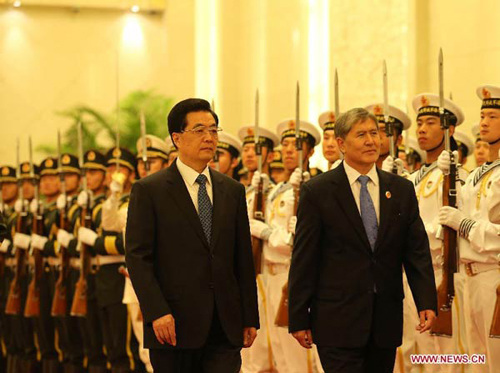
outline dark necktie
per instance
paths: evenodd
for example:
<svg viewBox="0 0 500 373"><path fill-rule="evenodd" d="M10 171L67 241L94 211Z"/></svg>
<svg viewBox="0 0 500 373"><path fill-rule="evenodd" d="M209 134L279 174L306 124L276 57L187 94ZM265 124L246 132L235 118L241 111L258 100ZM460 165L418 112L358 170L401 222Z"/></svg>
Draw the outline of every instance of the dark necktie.
<svg viewBox="0 0 500 373"><path fill-rule="evenodd" d="M211 239L212 217L212 204L208 195L206 188L207 177L201 173L197 178L196 181L199 185L198 196L198 213L203 230L207 239L209 244Z"/></svg>
<svg viewBox="0 0 500 373"><path fill-rule="evenodd" d="M374 250L375 243L377 238L378 228L377 218L375 208L372 200L367 188L367 184L370 179L367 175L362 175L357 178L361 185L360 196L360 204L361 216L366 233L372 250Z"/></svg>

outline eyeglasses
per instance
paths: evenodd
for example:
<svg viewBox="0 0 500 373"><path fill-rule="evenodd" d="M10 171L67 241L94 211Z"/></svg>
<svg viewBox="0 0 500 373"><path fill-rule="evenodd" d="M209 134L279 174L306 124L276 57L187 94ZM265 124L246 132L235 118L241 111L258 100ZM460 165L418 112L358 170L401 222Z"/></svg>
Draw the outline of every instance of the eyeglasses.
<svg viewBox="0 0 500 373"><path fill-rule="evenodd" d="M189 130L185 130L180 132L182 133L186 133L190 132L194 134L194 135L198 137L202 137L208 133L210 136L215 137L213 138L218 137L219 131L220 133L223 129L219 127L206 127L200 126Z"/></svg>

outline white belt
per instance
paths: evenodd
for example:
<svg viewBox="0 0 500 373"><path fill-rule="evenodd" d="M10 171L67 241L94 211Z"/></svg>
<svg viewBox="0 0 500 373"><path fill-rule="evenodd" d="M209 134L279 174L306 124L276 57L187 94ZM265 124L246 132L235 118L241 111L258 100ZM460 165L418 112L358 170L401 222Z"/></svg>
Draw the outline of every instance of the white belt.
<svg viewBox="0 0 500 373"><path fill-rule="evenodd" d="M46 263L50 265L51 266L56 266L60 265L60 259L55 257L49 257L47 258L46 259Z"/></svg>
<svg viewBox="0 0 500 373"><path fill-rule="evenodd" d="M74 268L80 268L81 266L81 258L70 258L70 266ZM89 263L93 266L96 266L98 263L97 258L91 258L91 262Z"/></svg>
<svg viewBox="0 0 500 373"><path fill-rule="evenodd" d="M463 262L462 267L465 273L469 276L474 276L480 273L492 270L500 269L500 264L496 263L488 263L474 262L470 262L468 263L464 263Z"/></svg>
<svg viewBox="0 0 500 373"><path fill-rule="evenodd" d="M120 255L116 256L117 255L111 256L101 256L99 255L95 258L97 259L96 264L100 266L112 264L121 263L125 263L125 257L124 255Z"/></svg>

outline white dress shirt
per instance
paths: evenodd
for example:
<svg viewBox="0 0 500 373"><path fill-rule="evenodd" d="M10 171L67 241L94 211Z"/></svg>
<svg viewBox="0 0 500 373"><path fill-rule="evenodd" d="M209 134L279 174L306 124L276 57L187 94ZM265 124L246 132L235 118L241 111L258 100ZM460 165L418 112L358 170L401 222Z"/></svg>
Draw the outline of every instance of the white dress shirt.
<svg viewBox="0 0 500 373"><path fill-rule="evenodd" d="M377 222L380 223L380 193L379 178L377 173L375 163L367 174L366 174L370 179L367 185L368 191L373 202L377 218ZM345 160L343 163L356 204L361 215L360 198L361 185L357 178L361 175L357 170L349 166Z"/></svg>
<svg viewBox="0 0 500 373"><path fill-rule="evenodd" d="M196 210L198 213L198 195L199 185L196 180L200 173L188 166L181 161L180 157L177 157L176 161L177 167L184 181L193 203ZM211 178L208 164L201 174L204 174L207 178L206 189L213 206L213 195Z"/></svg>

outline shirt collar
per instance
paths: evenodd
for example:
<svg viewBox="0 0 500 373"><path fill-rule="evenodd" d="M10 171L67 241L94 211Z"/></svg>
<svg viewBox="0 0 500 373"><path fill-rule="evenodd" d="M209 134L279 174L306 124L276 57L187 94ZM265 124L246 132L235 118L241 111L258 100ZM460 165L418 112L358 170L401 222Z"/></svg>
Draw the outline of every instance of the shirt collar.
<svg viewBox="0 0 500 373"><path fill-rule="evenodd" d="M349 182L349 183L352 186L356 181L357 183L358 177L362 174L347 164L344 159L343 163L345 171L347 175ZM369 177L371 182L373 182L375 186L377 186L379 181L378 175L375 164L374 164L370 170L370 171L365 175Z"/></svg>
<svg viewBox="0 0 500 373"><path fill-rule="evenodd" d="M176 162L179 171L181 175L184 180L188 185L193 186L196 182L197 177L199 176L199 173L181 161L180 157L177 157ZM207 165L201 174L203 174L207 177L207 181L210 186L211 184L211 178L208 165Z"/></svg>

